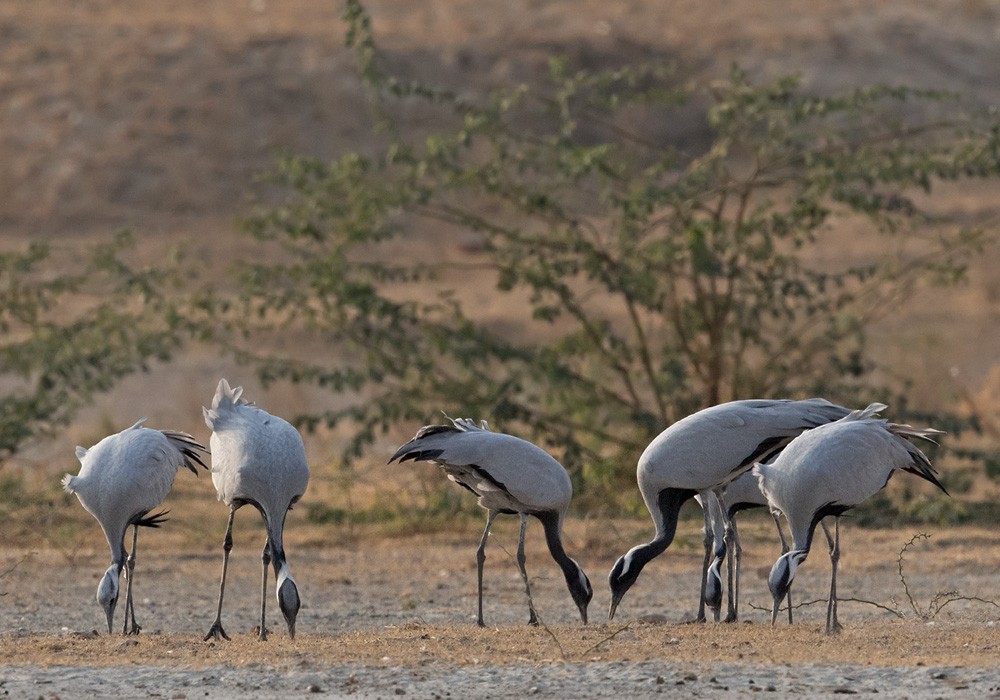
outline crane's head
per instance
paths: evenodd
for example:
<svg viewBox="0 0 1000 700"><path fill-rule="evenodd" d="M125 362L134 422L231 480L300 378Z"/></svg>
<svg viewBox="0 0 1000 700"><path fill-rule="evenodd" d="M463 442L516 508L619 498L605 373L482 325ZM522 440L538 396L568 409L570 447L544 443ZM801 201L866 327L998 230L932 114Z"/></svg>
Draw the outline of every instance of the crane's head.
<svg viewBox="0 0 1000 700"><path fill-rule="evenodd" d="M792 550L783 555L776 561L769 574L768 583L769 589L773 597L772 618L772 625L775 624L780 606L788 592L798 567L806 558L809 550Z"/></svg>
<svg viewBox="0 0 1000 700"><path fill-rule="evenodd" d="M119 568L113 563L106 571L99 584L96 597L98 602L104 609L107 619L109 635L112 631L113 619L119 595L119 586L118 582Z"/></svg>
<svg viewBox="0 0 1000 700"><path fill-rule="evenodd" d="M646 561L641 555L643 546L637 546L618 559L609 575L609 584L611 591L611 601L609 610L608 621L612 620L619 604L624 595L636 581Z"/></svg>
<svg viewBox="0 0 1000 700"><path fill-rule="evenodd" d="M716 558L712 563L707 572L704 599L705 604L713 611L720 611L721 609L723 595L721 574L719 570L721 559Z"/></svg>
<svg viewBox="0 0 1000 700"><path fill-rule="evenodd" d="M580 612L583 624L587 624L587 609L593 595L593 590L590 581L581 567L574 561L576 568L576 572L566 571L566 580L570 593Z"/></svg>
<svg viewBox="0 0 1000 700"><path fill-rule="evenodd" d="M276 595L278 604L288 626L290 636L294 639L296 618L300 607L300 600L296 584L290 573L287 564L283 564L278 574Z"/></svg>

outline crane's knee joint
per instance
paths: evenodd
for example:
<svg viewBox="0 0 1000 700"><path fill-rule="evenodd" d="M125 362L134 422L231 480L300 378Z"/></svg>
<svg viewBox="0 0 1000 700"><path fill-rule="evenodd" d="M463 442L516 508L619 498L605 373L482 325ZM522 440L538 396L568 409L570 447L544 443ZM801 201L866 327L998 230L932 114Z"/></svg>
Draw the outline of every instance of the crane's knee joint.
<svg viewBox="0 0 1000 700"><path fill-rule="evenodd" d="M225 536L223 547L225 552L228 553L232 550L233 546L233 539L231 533L227 533L226 538Z"/></svg>

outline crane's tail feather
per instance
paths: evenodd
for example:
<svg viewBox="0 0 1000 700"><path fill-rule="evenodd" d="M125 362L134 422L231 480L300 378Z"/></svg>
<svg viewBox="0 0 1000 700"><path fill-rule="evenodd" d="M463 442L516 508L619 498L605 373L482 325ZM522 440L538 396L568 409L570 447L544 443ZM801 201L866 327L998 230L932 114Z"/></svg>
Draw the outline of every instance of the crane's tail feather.
<svg viewBox="0 0 1000 700"><path fill-rule="evenodd" d="M195 439L192 435L182 431L162 430L162 432L168 439L180 452L184 458L184 466L197 475L196 465L208 470L208 468L200 453L209 454L209 450Z"/></svg>
<svg viewBox="0 0 1000 700"><path fill-rule="evenodd" d="M70 493L75 493L76 489L75 485L80 477L70 474L65 474L61 482L64 490Z"/></svg>
<svg viewBox="0 0 1000 700"><path fill-rule="evenodd" d="M168 520L167 515L170 510L164 510L158 512L144 515L133 522L134 525L142 527L158 528L160 525Z"/></svg>
<svg viewBox="0 0 1000 700"><path fill-rule="evenodd" d="M888 408L886 404L875 402L862 409L854 410L843 418L840 420L847 421L855 421L871 419L872 418L882 411Z"/></svg>
<svg viewBox="0 0 1000 700"><path fill-rule="evenodd" d="M890 423L886 425L892 433L908 438L919 438L925 440L934 444L938 444L936 437L947 433L941 430L930 428L918 428L905 424L900 424Z"/></svg>
<svg viewBox="0 0 1000 700"><path fill-rule="evenodd" d="M946 433L943 431L931 428L916 428L911 425L887 423L886 428L893 434L902 438L912 463L903 470L922 478L938 487L945 495L950 495L945 487L937 477L937 473L927 456L918 448L904 438L919 438L938 445L935 437Z"/></svg>
<svg viewBox="0 0 1000 700"><path fill-rule="evenodd" d="M469 418L462 418L454 419L442 412L451 424L440 424L426 425L420 428L412 439L398 449L386 463L390 464L398 459L401 463L407 461L430 461L443 454L443 449L435 449L419 443L424 440L437 436L445 437L449 434L480 431L492 432L487 422L483 419L478 426L475 421Z"/></svg>

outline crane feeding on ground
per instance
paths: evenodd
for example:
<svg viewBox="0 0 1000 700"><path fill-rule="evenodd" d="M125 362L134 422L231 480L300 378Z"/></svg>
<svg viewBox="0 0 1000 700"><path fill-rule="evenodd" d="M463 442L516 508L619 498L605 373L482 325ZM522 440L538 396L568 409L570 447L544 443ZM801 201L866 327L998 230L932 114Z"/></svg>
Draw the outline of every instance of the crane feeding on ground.
<svg viewBox="0 0 1000 700"><path fill-rule="evenodd" d="M169 493L179 468L186 467L197 475L196 465L206 468L200 454L208 451L190 435L184 432L144 428L144 417L128 429L106 437L89 449L78 446L75 453L82 466L78 475L66 474L62 481L65 490L76 494L82 504L100 523L111 551L112 561L98 585L97 599L106 614L109 634L112 630L114 614L119 597L119 577L124 569L127 583L123 634L138 634L141 628L136 621L132 593L138 532L139 527L158 527L165 519L166 512L150 513ZM126 552L124 540L129 525L134 528L131 552Z"/></svg>
<svg viewBox="0 0 1000 700"><path fill-rule="evenodd" d="M535 516L542 524L550 553L563 572L569 590L585 624L587 620L587 607L592 597L592 586L582 568L566 554L562 542L563 521L573 492L570 477L561 464L544 450L524 439L490 430L484 420L479 427L470 419L451 420L451 425L431 425L420 428L413 439L401 446L388 461L429 461L438 464L452 480L476 494L481 507L487 510L486 526L477 551L478 599L477 624L483 627L483 573L486 543L494 520L501 513L519 515L520 523L517 562L524 582L529 604L529 623L537 625L537 615L533 605L525 565L525 534L528 516Z"/></svg>
<svg viewBox="0 0 1000 700"><path fill-rule="evenodd" d="M788 521L793 541L791 550L778 558L769 575L768 584L773 597L772 624L776 621L779 606L795 576L797 569L808 557L815 527L826 516L835 516L834 536L831 545L832 572L826 627L827 634L839 633L841 626L837 618L836 576L839 559L839 519L842 514L881 490L896 471L906 471L930 482L946 493L927 457L905 438L921 438L932 442L942 431L892 423L873 417L887 406L883 404L873 403L863 410L855 411L837 421L810 431L793 440L771 464L755 464L753 471L772 508L780 510Z"/></svg>
<svg viewBox="0 0 1000 700"><path fill-rule="evenodd" d="M205 639L230 639L223 628L221 618L229 556L233 545L232 532L236 510L248 504L256 508L264 520L267 533L262 555L261 606L258 640L265 641L268 633L265 622L268 565L273 564L278 605L293 638L300 601L297 586L287 562L283 544L283 531L286 514L305 492L310 476L301 435L290 423L242 400L242 387L231 388L223 378L219 383L210 409L204 409L205 422L211 430L212 477L218 496L230 509L223 549L224 553L217 616Z"/></svg>
<svg viewBox="0 0 1000 700"><path fill-rule="evenodd" d="M637 479L642 496L654 522L656 533L652 541L632 548L616 562L609 575L611 598L609 613L611 619L625 594L637 580L644 566L667 549L674 538L680 507L697 493L710 508L718 508L727 540L732 537L728 518L721 504L722 495L727 485L752 467L754 462L767 459L777 453L795 437L804 431L843 417L849 410L822 399L814 398L805 400L744 400L729 402L701 410L676 422L653 440L640 457L637 469ZM701 597L705 595L704 580Z"/></svg>

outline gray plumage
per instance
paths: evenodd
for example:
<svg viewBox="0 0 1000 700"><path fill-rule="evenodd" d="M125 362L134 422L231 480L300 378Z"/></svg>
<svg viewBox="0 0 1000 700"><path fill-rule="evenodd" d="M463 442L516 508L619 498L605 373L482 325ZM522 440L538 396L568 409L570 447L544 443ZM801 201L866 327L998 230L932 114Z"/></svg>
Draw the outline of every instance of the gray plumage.
<svg viewBox="0 0 1000 700"><path fill-rule="evenodd" d="M222 627L221 614L229 552L232 547L232 529L236 510L247 504L254 506L264 519L267 535L262 555L261 614L258 636L263 641L268 636L265 624L267 576L267 565L273 564L278 604L293 638L295 633L295 622L300 603L297 587L289 569L283 546L283 530L286 513L303 495L308 484L309 474L302 437L290 423L242 400L242 387L231 388L224 378L219 383L210 409L204 409L204 418L211 431L212 477L219 499L231 508L224 547L224 557L217 618L205 638L229 639Z"/></svg>
<svg viewBox="0 0 1000 700"><path fill-rule="evenodd" d="M708 408L686 417L669 427L653 440L640 457L637 469L637 479L642 496L654 522L656 534L652 542L634 547L618 560L609 575L612 598L608 619L613 618L616 609L624 595L635 582L644 566L668 547L675 535L678 513L684 502L699 493L705 503L714 498L721 512L721 499L726 486L752 467L754 462L772 457L803 431L843 417L850 410L821 399L803 400L746 400L729 402ZM728 516L722 511L725 532L731 532ZM705 586L703 581L702 594L704 599Z"/></svg>
<svg viewBox="0 0 1000 700"><path fill-rule="evenodd" d="M532 514L542 522L550 553L563 572L568 587L585 623L587 619L587 607L592 596L592 587L581 567L565 553L561 540L564 519L573 492L568 473L557 460L536 445L517 437L489 430L485 420L479 427L470 419L450 420L451 425L433 425L422 427L413 438L394 453L388 462L429 461L438 464L452 480L476 494L480 506L487 510L487 522L477 553L478 575L478 625L484 626L482 585L486 543L494 519L499 513L518 514L521 521L517 560L528 593L530 623L537 624L537 616L532 604L525 566L524 542L527 517Z"/></svg>
<svg viewBox="0 0 1000 700"><path fill-rule="evenodd" d="M841 628L836 615L836 574L839 557L839 516L881 490L896 471L907 471L929 481L946 493L927 457L905 438L919 438L931 441L940 431L890 423L873 417L887 406L876 403L830 424L818 427L793 440L771 464L756 464L753 471L772 508L780 510L788 521L792 537L792 549L777 560L769 577L769 584L774 600L772 623L776 620L778 607L793 579L798 567L808 556L816 524L829 514L835 517L835 536L831 544L832 574L827 616L827 633L835 633Z"/></svg>
<svg viewBox="0 0 1000 700"><path fill-rule="evenodd" d="M158 527L164 520L165 513L149 514L168 495L179 467L185 467L197 474L196 466L206 467L200 453L208 451L190 435L182 432L144 428L144 417L128 429L106 437L89 449L77 446L76 455L82 465L78 475L65 474L62 483L66 491L76 494L85 509L97 519L105 534L112 556L112 562L99 583L97 598L105 612L110 634L119 594L118 579L124 568L127 582L124 634L138 634L141 628L135 621L132 587L138 527ZM131 555L125 549L124 539L128 526L133 526L133 539Z"/></svg>

